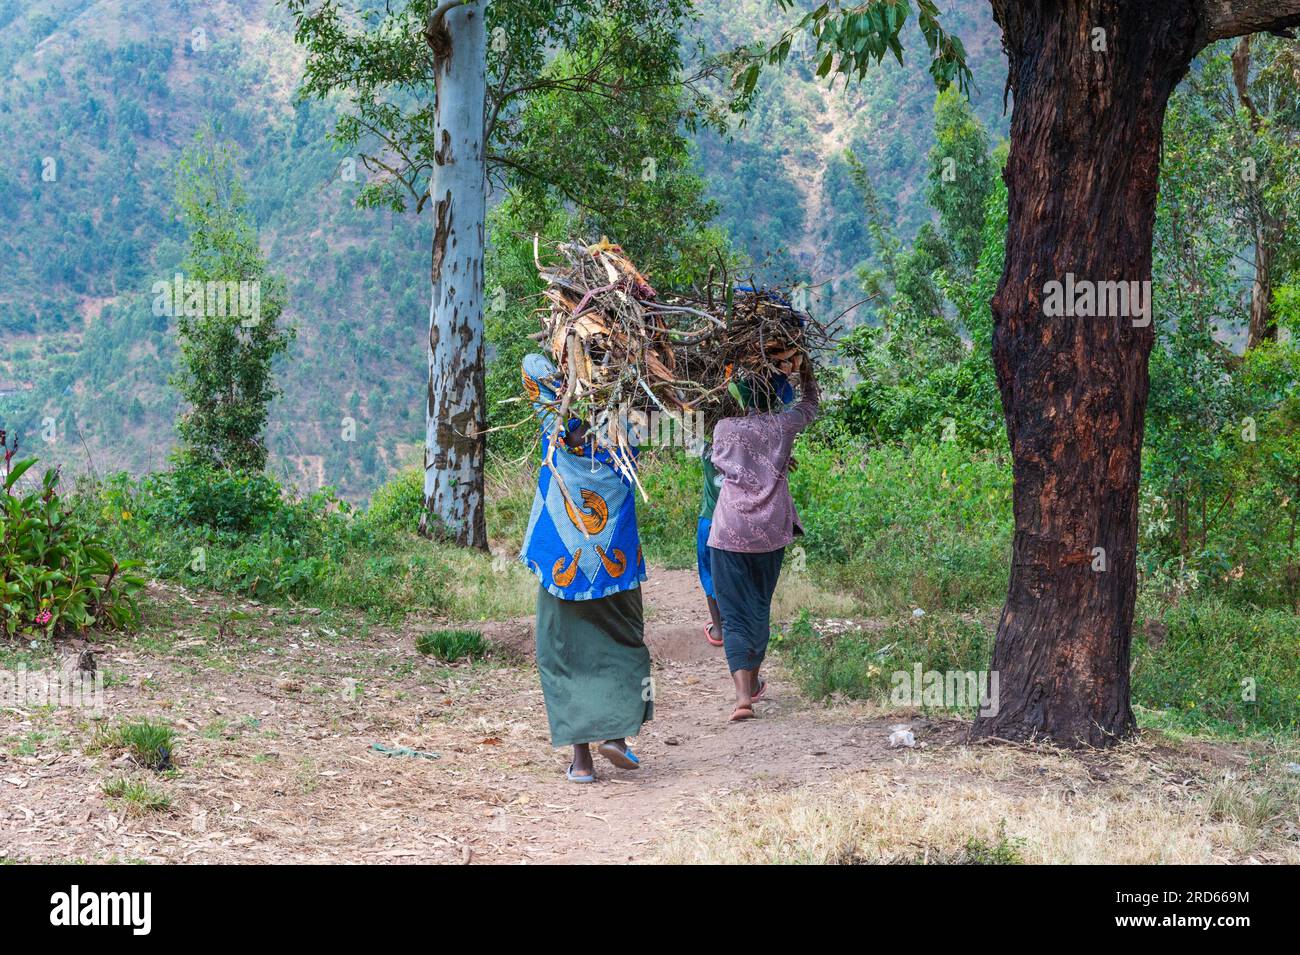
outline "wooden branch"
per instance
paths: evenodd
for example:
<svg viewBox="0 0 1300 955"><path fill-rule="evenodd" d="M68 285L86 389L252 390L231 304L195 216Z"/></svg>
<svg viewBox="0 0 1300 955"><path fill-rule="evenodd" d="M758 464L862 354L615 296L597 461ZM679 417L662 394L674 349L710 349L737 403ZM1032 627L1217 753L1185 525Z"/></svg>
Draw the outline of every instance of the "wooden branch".
<svg viewBox="0 0 1300 955"><path fill-rule="evenodd" d="M425 31L427 35L435 34L441 27L446 15L457 6L475 2L475 0L443 0L433 11L426 22Z"/></svg>
<svg viewBox="0 0 1300 955"><path fill-rule="evenodd" d="M434 54L435 62L447 56L449 51L448 41L445 36L445 27L444 22L447 14L456 7L475 3L477 0L443 0L430 14L424 25L423 35L429 48Z"/></svg>
<svg viewBox="0 0 1300 955"><path fill-rule="evenodd" d="M1243 36L1259 32L1281 33L1300 26L1300 0L1199 0L1199 4L1207 42Z"/></svg>

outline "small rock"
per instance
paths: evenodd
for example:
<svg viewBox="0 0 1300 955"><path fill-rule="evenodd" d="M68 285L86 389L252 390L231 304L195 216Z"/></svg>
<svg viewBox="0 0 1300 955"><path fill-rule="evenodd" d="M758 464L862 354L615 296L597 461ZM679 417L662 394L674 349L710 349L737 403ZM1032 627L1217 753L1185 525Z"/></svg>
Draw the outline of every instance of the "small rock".
<svg viewBox="0 0 1300 955"><path fill-rule="evenodd" d="M925 611L919 607L912 610L912 616L915 618L920 618L925 616Z"/></svg>

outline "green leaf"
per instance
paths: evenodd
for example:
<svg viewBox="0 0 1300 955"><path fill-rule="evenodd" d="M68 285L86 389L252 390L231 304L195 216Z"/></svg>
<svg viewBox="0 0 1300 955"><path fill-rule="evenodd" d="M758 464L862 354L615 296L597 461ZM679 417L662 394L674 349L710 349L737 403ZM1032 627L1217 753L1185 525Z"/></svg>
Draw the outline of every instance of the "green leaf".
<svg viewBox="0 0 1300 955"><path fill-rule="evenodd" d="M19 478L31 467L36 463L37 458L28 458L20 461L13 465L4 485L6 491L12 488Z"/></svg>

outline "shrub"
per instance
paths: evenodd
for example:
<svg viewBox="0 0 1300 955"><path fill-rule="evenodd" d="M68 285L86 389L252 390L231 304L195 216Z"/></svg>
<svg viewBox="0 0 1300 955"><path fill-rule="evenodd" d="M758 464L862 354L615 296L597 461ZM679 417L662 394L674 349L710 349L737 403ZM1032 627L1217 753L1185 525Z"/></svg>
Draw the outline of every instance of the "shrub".
<svg viewBox="0 0 1300 955"><path fill-rule="evenodd" d="M382 529L412 532L416 530L424 506L423 473L419 468L408 468L400 471L372 493L365 515L366 524Z"/></svg>
<svg viewBox="0 0 1300 955"><path fill-rule="evenodd" d="M417 638L416 647L421 654L430 655L444 662L453 662L463 659L476 659L485 656L488 648L486 643L480 632L473 630L441 630L422 634Z"/></svg>
<svg viewBox="0 0 1300 955"><path fill-rule="evenodd" d="M1289 612L1237 606L1218 596L1183 600L1164 610L1161 618L1135 630L1135 662L1132 679L1134 699L1148 707L1168 711L1166 719L1195 728L1247 729L1292 732L1300 726L1300 619Z"/></svg>
<svg viewBox="0 0 1300 955"><path fill-rule="evenodd" d="M260 472L235 471L213 468L194 463L184 463L171 470L150 475L142 483L142 489L149 504L150 515L175 527L204 526L216 531L242 535L271 529L288 519L280 485L271 477Z"/></svg>
<svg viewBox="0 0 1300 955"><path fill-rule="evenodd" d="M244 594L258 598L295 597L383 611L436 610L442 608L445 564L416 550L430 547L412 535L398 535L356 518L350 506L326 489L301 498L286 493L272 477L258 473L222 472L189 464L137 481L122 473L86 491L83 507L120 547L145 559L157 575L214 590Z"/></svg>
<svg viewBox="0 0 1300 955"><path fill-rule="evenodd" d="M0 526L0 631L10 637L42 634L51 637L70 631L83 631L95 625L129 627L139 621L135 595L145 582L130 572L139 562L116 560L93 530L65 505L58 492L58 470L47 470L37 490L21 495L14 491L21 476L37 462L33 457L15 463L5 479ZM6 452L5 459L8 463L13 452Z"/></svg>

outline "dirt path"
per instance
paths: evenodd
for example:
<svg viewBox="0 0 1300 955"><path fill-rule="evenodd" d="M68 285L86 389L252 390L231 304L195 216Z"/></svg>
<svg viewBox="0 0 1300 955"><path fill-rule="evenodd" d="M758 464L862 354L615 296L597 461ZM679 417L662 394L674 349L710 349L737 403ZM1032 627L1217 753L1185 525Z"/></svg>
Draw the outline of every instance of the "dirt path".
<svg viewBox="0 0 1300 955"><path fill-rule="evenodd" d="M166 613L133 639L94 645L109 686L100 718L69 707L0 706L0 861L301 862L636 862L653 860L669 840L701 838L719 824L718 802L734 796L793 806L863 781L900 795L899 805L914 808L955 782L972 782L969 804L935 805L928 818L952 818L948 840L963 844L971 805L1007 805L988 811L1063 820L1055 799L1081 806L1090 786L1098 806L1111 806L1128 792L1148 792L1170 775L1157 761L1128 759L1139 775L1112 794L1111 768L1098 775L1082 763L1033 758L1010 769L1005 752L988 762L987 779L960 740L965 725L955 720L913 721L923 751L892 750L886 741L893 718L870 717L860 706L811 706L777 670L757 720L729 725L729 680L722 657L703 641L704 604L693 572L659 570L646 587L647 635L656 662L657 717L634 743L645 764L637 771L618 771L599 760L599 783L580 787L563 780L566 755L550 747L540 686L529 662L440 666L415 652L415 636L437 625L413 620L396 629L308 611L246 606L250 619L223 622L227 601L155 584L150 598ZM156 774L134 767L128 754L94 745L101 728L146 715L176 727L177 772ZM121 776L144 781L171 804L145 813L104 793L104 782ZM485 625L494 638L524 651L531 637L529 620ZM374 743L436 753L438 758L386 757L372 750ZM789 809L790 820L811 818L803 810ZM917 822L899 829L909 841ZM1206 843L1207 862L1220 846Z"/></svg>
<svg viewBox="0 0 1300 955"><path fill-rule="evenodd" d="M649 856L665 833L688 827L719 797L758 786L780 788L825 778L889 758L884 721L841 720L806 707L778 674L755 722L728 724L729 679L720 652L702 639L703 599L693 572L659 570L646 586L647 636L656 663L657 717L635 743L645 767L629 773L600 762L598 784L578 787L562 779L565 755L550 748L540 690L531 665L436 668L412 650L417 627L350 635L282 609L249 607L260 619L218 628L216 602L167 587L177 625L167 633L96 646L100 667L109 675L106 712L100 721L70 709L8 710L1 724L8 744L0 755L0 854L9 859L204 861L637 861ZM97 727L144 714L177 726L179 772L168 780L142 774L171 798L170 810L136 815L101 792L106 778L140 775L127 756L94 748ZM486 626L491 635L522 650L532 638L529 620ZM437 760L381 756L369 749L374 742L439 753Z"/></svg>

